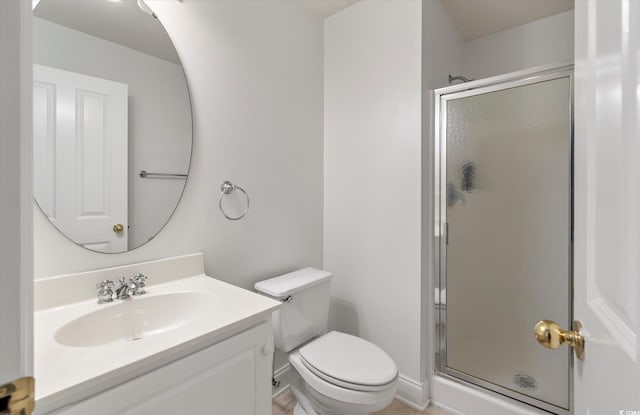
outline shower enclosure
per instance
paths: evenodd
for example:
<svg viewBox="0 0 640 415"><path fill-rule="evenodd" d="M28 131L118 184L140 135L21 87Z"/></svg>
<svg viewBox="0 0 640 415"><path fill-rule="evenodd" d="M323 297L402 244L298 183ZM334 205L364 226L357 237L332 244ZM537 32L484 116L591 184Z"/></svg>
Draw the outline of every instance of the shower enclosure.
<svg viewBox="0 0 640 415"><path fill-rule="evenodd" d="M564 327L571 326L572 310L572 67L565 66L520 72L440 89L435 92L436 124L435 147L436 171L435 223L437 270L436 285L437 345L436 366L440 375L471 384L557 414L568 414L571 409L572 380L570 372L572 357L570 349L552 351L539 346L532 331L539 320L554 320Z"/></svg>

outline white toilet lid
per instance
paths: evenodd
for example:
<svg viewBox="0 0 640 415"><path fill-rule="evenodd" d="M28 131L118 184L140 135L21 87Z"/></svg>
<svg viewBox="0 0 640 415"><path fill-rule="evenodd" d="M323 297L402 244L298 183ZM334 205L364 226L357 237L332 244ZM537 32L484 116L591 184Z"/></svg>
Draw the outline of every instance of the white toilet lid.
<svg viewBox="0 0 640 415"><path fill-rule="evenodd" d="M397 368L394 362L382 349L370 342L358 337L335 331L333 331L301 348L299 352L305 364L311 366L317 374L321 373L328 376L321 376L330 382L332 378L338 381L337 384L345 384L371 386L379 386L388 384L397 378Z"/></svg>

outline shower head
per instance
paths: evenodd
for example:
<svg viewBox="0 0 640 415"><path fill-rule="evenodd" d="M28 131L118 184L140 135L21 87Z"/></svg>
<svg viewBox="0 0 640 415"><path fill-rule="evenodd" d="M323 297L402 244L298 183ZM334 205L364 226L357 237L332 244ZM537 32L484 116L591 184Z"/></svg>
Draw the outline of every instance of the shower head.
<svg viewBox="0 0 640 415"><path fill-rule="evenodd" d="M452 76L450 73L448 76L449 81L449 85L453 84L453 81L458 80L462 81L464 83L469 82L474 80L475 79L470 79L463 76Z"/></svg>

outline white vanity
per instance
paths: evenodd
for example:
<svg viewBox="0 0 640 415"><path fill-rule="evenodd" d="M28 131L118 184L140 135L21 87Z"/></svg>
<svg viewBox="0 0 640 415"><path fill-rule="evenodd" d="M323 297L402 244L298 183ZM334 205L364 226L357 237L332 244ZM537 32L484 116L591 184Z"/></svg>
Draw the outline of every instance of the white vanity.
<svg viewBox="0 0 640 415"><path fill-rule="evenodd" d="M204 275L202 254L195 254L125 266L37 280L35 286L35 349L36 413L73 415L174 414L267 415L271 413L271 379L273 344L271 328L271 314L281 303ZM148 276L146 294L98 305L96 284L105 279L117 280L121 276L129 277L140 272Z"/></svg>

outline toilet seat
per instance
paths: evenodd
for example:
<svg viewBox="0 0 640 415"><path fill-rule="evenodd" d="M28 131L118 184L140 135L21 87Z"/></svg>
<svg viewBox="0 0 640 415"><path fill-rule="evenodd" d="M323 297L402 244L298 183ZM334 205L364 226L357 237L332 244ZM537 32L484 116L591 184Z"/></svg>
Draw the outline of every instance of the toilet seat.
<svg viewBox="0 0 640 415"><path fill-rule="evenodd" d="M326 397L335 402L341 402L355 405L359 407L377 408L381 402L391 402L397 388L397 378L380 391L360 391L347 388L336 385L321 378L313 372L302 362L302 358L298 350L289 355L289 361L306 385L306 390L318 400L318 394ZM370 409L367 413L374 412L382 408L375 409Z"/></svg>
<svg viewBox="0 0 640 415"><path fill-rule="evenodd" d="M332 331L303 347L299 351L302 364L310 371L321 379L334 385L356 391L370 392L383 391L396 381L398 374L397 368L394 362L384 351L374 344L358 337L336 331Z"/></svg>

